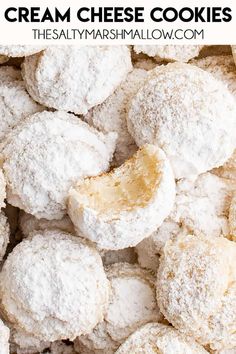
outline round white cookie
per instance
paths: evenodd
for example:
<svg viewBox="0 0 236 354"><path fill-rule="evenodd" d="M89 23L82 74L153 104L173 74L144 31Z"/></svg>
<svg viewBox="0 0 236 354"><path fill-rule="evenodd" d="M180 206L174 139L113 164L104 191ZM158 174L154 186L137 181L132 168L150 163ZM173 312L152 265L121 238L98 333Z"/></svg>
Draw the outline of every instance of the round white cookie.
<svg viewBox="0 0 236 354"><path fill-rule="evenodd" d="M25 118L30 115L43 110L44 108L37 103L31 98L26 90L25 85L22 79L21 74L19 70L10 66L0 67L0 114L1 118L0 123L0 141L18 124Z"/></svg>
<svg viewBox="0 0 236 354"><path fill-rule="evenodd" d="M108 307L104 317L104 321L98 324L90 334L78 338L78 342L82 343L83 346L93 351L98 351L108 354L112 354L126 338L142 325L152 321L157 321L161 319L161 315L157 306L155 296L155 277L149 272L140 268L139 266L125 263L117 263L107 268L106 274L110 282L111 290Z"/></svg>
<svg viewBox="0 0 236 354"><path fill-rule="evenodd" d="M116 354L154 354L158 353L163 354L207 354L208 352L202 347L198 344L192 339L182 334L172 327L164 325L157 323L148 323L139 329L130 336L120 347L116 352Z"/></svg>
<svg viewBox="0 0 236 354"><path fill-rule="evenodd" d="M151 78L137 93L131 101L127 120L129 132L135 140L137 145L141 146L146 143L156 144L164 150L172 165L176 178L195 176L211 169L222 165L231 155L235 149L236 110L235 99L224 84L217 80L209 73L189 64L173 63L153 69Z"/></svg>
<svg viewBox="0 0 236 354"><path fill-rule="evenodd" d="M204 46L198 45L135 45L134 50L137 54L142 53L143 53L151 57L154 57L156 61L166 61L170 62L174 61L181 62L187 62L191 59L198 56L200 51L203 47Z"/></svg>
<svg viewBox="0 0 236 354"><path fill-rule="evenodd" d="M53 231L36 232L31 239L26 239L16 246L5 262L0 277L0 288L2 308L12 326L18 328L41 341L54 341L60 339L73 339L80 335L89 333L102 319L108 303L109 285L103 267L101 258L97 251L71 235L57 230Z"/></svg>
<svg viewBox="0 0 236 354"><path fill-rule="evenodd" d="M173 241L166 242L158 271L157 280L157 300L161 311L167 320L175 327L185 334L191 336L197 341L213 350L220 350L235 347L236 343L235 321L236 315L236 244L224 238L209 238L199 237L192 235L180 236Z"/></svg>
<svg viewBox="0 0 236 354"><path fill-rule="evenodd" d="M66 213L66 203L69 188L79 179L86 176L96 175L107 170L114 151L116 137L114 133L110 133L105 135L88 126L87 124L74 115L63 112L45 112L35 114L26 120L10 134L5 143L3 151L3 168L6 179L7 187L7 199L9 203L22 209L38 218L55 219L61 219Z"/></svg>
<svg viewBox="0 0 236 354"><path fill-rule="evenodd" d="M96 243L99 248L116 250L134 246L147 237L158 228L169 214L174 204L175 192L175 183L173 174L169 163L163 151L154 145L146 145L135 154L131 159L126 161L121 167L115 169L108 174L93 178L87 178L78 182L69 192L68 212L78 234Z"/></svg>
<svg viewBox="0 0 236 354"><path fill-rule="evenodd" d="M22 69L23 77L25 81L27 89L31 96L38 102L46 106L51 108L73 112L77 114L86 114L89 109L103 102L119 85L126 77L128 73L132 68L130 52L127 46L53 46L40 53L26 58L23 64Z"/></svg>
<svg viewBox="0 0 236 354"><path fill-rule="evenodd" d="M39 52L45 49L47 47L43 46L39 46L25 45L8 45L10 46L4 45L0 45L0 55L3 55L11 57L22 57L31 55Z"/></svg>

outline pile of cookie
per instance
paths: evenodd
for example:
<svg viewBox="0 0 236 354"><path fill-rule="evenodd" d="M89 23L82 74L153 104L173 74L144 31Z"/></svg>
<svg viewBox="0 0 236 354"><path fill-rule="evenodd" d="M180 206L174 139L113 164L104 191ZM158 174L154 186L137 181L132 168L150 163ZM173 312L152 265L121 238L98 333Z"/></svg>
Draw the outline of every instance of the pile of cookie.
<svg viewBox="0 0 236 354"><path fill-rule="evenodd" d="M0 46L0 211L0 354L156 354L195 354L199 353L236 354L236 64L236 48L228 46L63 46L43 47L21 46Z"/></svg>

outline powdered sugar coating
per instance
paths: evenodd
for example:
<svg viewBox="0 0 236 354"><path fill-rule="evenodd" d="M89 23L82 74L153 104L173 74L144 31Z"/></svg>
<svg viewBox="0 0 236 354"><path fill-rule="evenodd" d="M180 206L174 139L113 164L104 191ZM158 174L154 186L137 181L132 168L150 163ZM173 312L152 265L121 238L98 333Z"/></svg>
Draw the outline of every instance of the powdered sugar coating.
<svg viewBox="0 0 236 354"><path fill-rule="evenodd" d="M235 119L236 111L235 100L233 96L224 85L210 74L190 64L172 63L153 70L153 76L138 92L131 101L127 122L129 131L139 147L146 143L159 145L164 150L172 165L176 178L195 176L223 164L233 153L235 146L235 136L236 123ZM222 111L224 116L222 120Z"/></svg>
<svg viewBox="0 0 236 354"><path fill-rule="evenodd" d="M1 55L5 55L11 57L22 57L31 55L39 52L45 49L45 47L41 46L23 45L8 45L10 46L4 45L0 45L0 53Z"/></svg>
<svg viewBox="0 0 236 354"><path fill-rule="evenodd" d="M32 231L40 231L58 229L62 231L74 234L74 228L72 223L70 219L66 214L62 219L56 220L38 219L32 215L21 211L19 217L19 226L22 232L25 237L28 237Z"/></svg>
<svg viewBox="0 0 236 354"><path fill-rule="evenodd" d="M166 242L171 239L175 239L179 235L195 234L196 235L203 235L207 238L218 237L223 236L227 237L230 231L229 220L229 208L233 194L236 189L236 184L222 178L220 178L210 173L201 174L195 181L184 179L177 182L176 187L176 195L175 204L169 216L157 230L148 238L144 240L136 247L139 263L142 267L149 268L155 271L159 263L159 257Z"/></svg>
<svg viewBox="0 0 236 354"><path fill-rule="evenodd" d="M211 56L204 58L192 60L191 63L197 66L202 69L207 71L213 75L216 79L220 80L225 83L229 90L234 96L236 99L236 68L232 55L217 55L215 56Z"/></svg>
<svg viewBox="0 0 236 354"><path fill-rule="evenodd" d="M1 297L2 307L9 321L27 333L43 341L54 341L60 339L73 339L77 336L88 333L101 321L108 302L109 287L100 256L97 251L69 234L57 231L36 232L31 239L26 239L16 246L5 262L1 274Z"/></svg>
<svg viewBox="0 0 236 354"><path fill-rule="evenodd" d="M9 338L10 332L7 326L6 327L0 318L0 344L1 354L9 354Z"/></svg>
<svg viewBox="0 0 236 354"><path fill-rule="evenodd" d="M157 323L148 323L139 329L128 338L120 347L116 352L116 354L159 354L207 354L207 351L192 339L185 336L172 327L164 325Z"/></svg>
<svg viewBox="0 0 236 354"><path fill-rule="evenodd" d="M125 263L117 263L108 267L106 272L111 286L111 294L109 300L109 304L102 323L98 324L95 328L92 333L78 338L81 343L89 349L96 351L99 350L104 353L113 353L126 338L138 328L145 323L152 321L157 321L161 319L161 315L157 306L155 296L155 277L149 272L140 268L139 266Z"/></svg>
<svg viewBox="0 0 236 354"><path fill-rule="evenodd" d="M31 96L38 102L48 107L73 112L77 114L86 114L89 109L102 102L113 93L113 92L125 78L132 67L129 49L125 46L51 46L41 53L26 58L22 68L23 77L25 81L27 89Z"/></svg>
<svg viewBox="0 0 236 354"><path fill-rule="evenodd" d="M236 244L224 238L216 238L208 239L191 235L178 237L177 240L166 242L158 271L157 282L157 300L162 312L169 322L182 332L193 337L203 345L208 345L213 350L229 349L236 346L235 320L236 316L236 269L235 265L236 255Z"/></svg>
<svg viewBox="0 0 236 354"><path fill-rule="evenodd" d="M87 179L78 183L69 193L68 212L78 234L96 243L99 248L115 250L134 246L150 235L163 221L169 214L173 206L175 195L175 183L172 171L169 163L163 151L157 147L152 145L146 145L135 154L131 159L126 161L122 166L114 170L110 173L97 178ZM112 208L107 206L112 204ZM100 212L100 207L104 207Z"/></svg>
<svg viewBox="0 0 236 354"><path fill-rule="evenodd" d="M191 59L198 56L200 51L201 50L203 46L199 45L135 45L134 49L136 53L143 53L151 57L154 57L156 61L170 61L187 62Z"/></svg>
<svg viewBox="0 0 236 354"><path fill-rule="evenodd" d="M6 141L3 151L3 156L4 160L3 167L7 184L7 198L8 202L39 218L45 218L49 220L62 218L66 212L66 201L68 191L72 184L82 177L96 175L107 170L115 147L115 134L111 133L106 135L98 132L73 115L62 112L47 112L43 112L32 116L15 129Z"/></svg>
<svg viewBox="0 0 236 354"><path fill-rule="evenodd" d="M27 92L19 70L9 66L10 67L0 67L0 114L1 118L0 123L0 141L22 120L26 117L30 115L43 110L44 108L32 100L32 99Z"/></svg>
<svg viewBox="0 0 236 354"><path fill-rule="evenodd" d="M137 149L137 147L133 139L128 132L126 119L129 101L143 84L147 78L148 73L145 70L135 69L127 76L127 78L106 101L90 110L87 115L84 116L85 121L91 125L95 126L99 130L105 133L115 131L118 135L115 156L116 163L119 165L132 156Z"/></svg>

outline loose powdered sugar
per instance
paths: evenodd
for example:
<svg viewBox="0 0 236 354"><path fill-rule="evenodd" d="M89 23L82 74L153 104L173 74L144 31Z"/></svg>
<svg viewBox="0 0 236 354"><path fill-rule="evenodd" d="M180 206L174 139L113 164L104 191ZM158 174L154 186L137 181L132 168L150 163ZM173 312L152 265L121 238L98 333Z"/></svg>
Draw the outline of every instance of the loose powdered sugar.
<svg viewBox="0 0 236 354"><path fill-rule="evenodd" d="M128 48L124 46L66 46L62 47L58 46L54 46L48 48L41 53L26 58L22 68L23 77L25 81L27 89L32 97L38 102L48 107L73 112L77 114L85 114L91 108L98 104L102 103L119 85L126 77L127 73L132 69L130 53Z"/></svg>
<svg viewBox="0 0 236 354"><path fill-rule="evenodd" d="M47 231L33 234L31 239L26 239L16 246L5 262L1 275L1 299L2 307L7 318L16 329L20 329L42 341L54 341L60 339L73 339L77 336L88 333L103 319L103 314L108 303L109 286L103 268L101 259L97 251L69 234L58 231Z"/></svg>
<svg viewBox="0 0 236 354"><path fill-rule="evenodd" d="M66 211L66 202L68 190L79 178L87 176L96 175L107 170L114 150L116 137L114 133L110 133L106 135L98 132L73 115L62 112L45 112L34 115L25 121L18 127L14 130L5 143L3 151L3 159L4 157L3 169L6 177L7 187L7 196L8 202L39 218L54 219L59 219L63 217Z"/></svg>
<svg viewBox="0 0 236 354"><path fill-rule="evenodd" d="M150 79L137 93L131 101L130 107L127 119L129 131L139 147L146 143L159 145L166 153L173 167L176 178L194 176L221 165L230 157L235 147L236 109L235 100L224 84L217 80L210 74L190 64L174 63L159 67L153 71Z"/></svg>

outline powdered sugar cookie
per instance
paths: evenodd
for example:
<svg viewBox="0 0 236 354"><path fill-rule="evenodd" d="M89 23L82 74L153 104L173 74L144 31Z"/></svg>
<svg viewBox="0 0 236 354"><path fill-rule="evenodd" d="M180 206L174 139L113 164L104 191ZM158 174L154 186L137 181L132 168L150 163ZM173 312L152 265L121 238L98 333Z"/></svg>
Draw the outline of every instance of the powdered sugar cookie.
<svg viewBox="0 0 236 354"><path fill-rule="evenodd" d="M147 78L148 73L145 70L135 69L127 76L126 82L125 80L108 99L100 105L95 107L91 110L88 113L84 118L87 123L94 126L99 130L105 133L115 131L118 135L115 157L116 162L119 166L136 151L137 147L133 139L128 132L126 118L128 108L128 104L130 100L138 90L138 88L142 86Z"/></svg>
<svg viewBox="0 0 236 354"><path fill-rule="evenodd" d="M19 70L9 66L0 67L0 113L1 117L0 124L0 140L2 140L21 120L30 115L43 110L44 108L32 100L32 99L27 92Z"/></svg>
<svg viewBox="0 0 236 354"><path fill-rule="evenodd" d="M143 53L151 57L154 57L156 61L167 61L171 62L174 61L183 62L187 62L191 59L198 56L200 51L203 47L204 46L198 45L136 45L135 47L134 45L134 50L137 54L142 53Z"/></svg>
<svg viewBox="0 0 236 354"><path fill-rule="evenodd" d="M137 93L131 101L127 121L129 131L139 147L146 143L156 144L162 148L171 162L176 178L194 176L221 165L228 159L233 152L235 147L236 111L235 100L224 84L217 80L210 74L192 65L176 63L154 69L152 77Z"/></svg>
<svg viewBox="0 0 236 354"><path fill-rule="evenodd" d="M139 329L128 338L120 347L116 352L116 354L154 354L158 353L165 354L207 354L207 351L192 339L185 336L172 327L164 325L157 323L148 323Z"/></svg>
<svg viewBox="0 0 236 354"><path fill-rule="evenodd" d="M207 238L218 237L223 236L227 237L230 231L229 220L229 208L233 194L236 189L236 184L232 183L225 179L216 176L210 173L206 173L201 175L194 181L183 179L177 182L175 204L169 216L157 230L149 237L136 246L139 262L142 267L149 268L156 271L159 263L159 257L166 242L171 239L175 239L179 235L195 234L196 235L203 235Z"/></svg>
<svg viewBox="0 0 236 354"><path fill-rule="evenodd" d="M113 353L126 338L138 328L145 323L152 321L157 321L161 319L161 315L157 306L155 298L155 277L147 271L142 269L138 266L125 263L117 263L107 268L107 274L111 287L111 292L109 300L109 304L102 323L98 324L91 334L77 338L87 348L95 351L99 350L104 353L108 354Z"/></svg>
<svg viewBox="0 0 236 354"><path fill-rule="evenodd" d="M102 102L113 93L113 92L125 78L132 67L129 49L125 46L82 46L78 47L74 46L51 46L41 53L26 58L22 68L23 75L27 89L31 96L38 102L48 107L73 112L77 114L86 114L89 109Z"/></svg>
<svg viewBox="0 0 236 354"><path fill-rule="evenodd" d="M62 112L49 112L46 111L32 116L15 129L6 141L3 151L3 159L4 157L3 169L5 174L7 186L7 198L8 202L39 218L54 219L61 219L65 214L67 194L72 184L82 177L96 175L107 170L115 147L115 134L111 133L106 135L98 132L73 115Z"/></svg>
<svg viewBox="0 0 236 354"><path fill-rule="evenodd" d="M206 71L210 72L216 79L220 80L225 83L229 90L234 96L236 99L236 68L232 55L217 55L215 56L210 56L205 58L192 60L191 63Z"/></svg>
<svg viewBox="0 0 236 354"><path fill-rule="evenodd" d="M183 333L192 336L196 340L203 345L207 345L213 350L220 350L234 347L236 343L235 321L236 315L236 269L235 265L236 255L236 244L224 238L216 238L208 239L191 235L178 237L177 240L166 242L158 271L157 282L157 300L161 310L167 320Z"/></svg>
<svg viewBox="0 0 236 354"><path fill-rule="evenodd" d="M146 145L120 167L107 174L94 178L88 178L78 183L69 191L68 212L78 234L96 243L100 249L120 249L134 246L157 229L171 211L174 202L175 194L175 184L173 174L168 161L162 150L155 146L151 145Z"/></svg>
<svg viewBox="0 0 236 354"><path fill-rule="evenodd" d="M32 215L21 211L19 217L19 226L22 232L25 237L28 237L32 231L40 231L58 229L62 231L74 234L74 228L72 223L70 219L66 214L62 219L56 220L38 219Z"/></svg>
<svg viewBox="0 0 236 354"><path fill-rule="evenodd" d="M9 338L10 332L7 326L6 327L0 318L0 344L1 354L9 354Z"/></svg>
<svg viewBox="0 0 236 354"><path fill-rule="evenodd" d="M79 239L73 237L69 234L58 231L35 232L32 239L26 239L16 246L5 262L1 274L1 301L4 312L12 325L43 341L54 341L60 339L73 339L77 336L88 333L101 321L108 302L109 286L103 268L101 259L96 250L88 246Z"/></svg>
<svg viewBox="0 0 236 354"><path fill-rule="evenodd" d="M22 57L31 55L39 52L45 49L46 47L41 46L23 45L11 45L7 46L0 45L0 55L3 55L11 57Z"/></svg>

